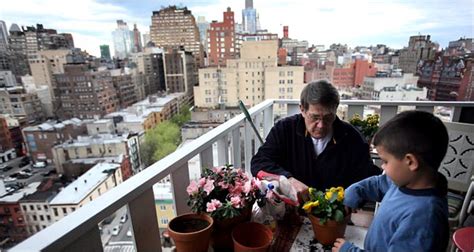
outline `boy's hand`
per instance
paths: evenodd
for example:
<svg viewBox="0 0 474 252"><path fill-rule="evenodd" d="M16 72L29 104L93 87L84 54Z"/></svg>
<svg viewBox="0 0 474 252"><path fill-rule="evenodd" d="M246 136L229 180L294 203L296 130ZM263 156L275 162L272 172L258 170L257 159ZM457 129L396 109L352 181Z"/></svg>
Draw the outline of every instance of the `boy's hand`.
<svg viewBox="0 0 474 252"><path fill-rule="evenodd" d="M338 252L345 242L346 241L342 238L337 238L332 248L332 252Z"/></svg>

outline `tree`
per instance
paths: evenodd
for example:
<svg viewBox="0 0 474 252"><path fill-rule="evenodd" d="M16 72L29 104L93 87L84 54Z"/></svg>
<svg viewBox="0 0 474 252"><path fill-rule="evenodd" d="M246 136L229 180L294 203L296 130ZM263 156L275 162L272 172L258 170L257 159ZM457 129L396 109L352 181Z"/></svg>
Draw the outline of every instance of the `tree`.
<svg viewBox="0 0 474 252"><path fill-rule="evenodd" d="M142 159L144 163L147 167L176 150L181 141L181 136L180 127L186 122L190 120L190 112L188 106L182 106L180 113L172 117L169 121L165 121L159 124L154 128L145 134L145 141L141 148L141 153Z"/></svg>

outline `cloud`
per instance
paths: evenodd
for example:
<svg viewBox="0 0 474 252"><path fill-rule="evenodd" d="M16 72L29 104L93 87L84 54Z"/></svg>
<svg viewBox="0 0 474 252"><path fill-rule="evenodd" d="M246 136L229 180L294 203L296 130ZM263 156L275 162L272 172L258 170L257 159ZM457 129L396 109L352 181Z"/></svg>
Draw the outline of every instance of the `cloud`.
<svg viewBox="0 0 474 252"><path fill-rule="evenodd" d="M462 36L473 37L473 12L471 0L420 0L416 1L398 0L387 1L373 0L360 0L356 1L344 0L318 1L296 0L254 0L254 6L259 14L261 27L281 36L284 24L289 26L290 37L307 41L311 44L329 45L333 43L344 43L351 46L385 44L395 48L406 46L409 36L420 34L431 34L434 41L438 41L444 47L450 41L455 40ZM0 11L0 17L9 24L13 23L30 26L40 22L47 28L56 29L60 32L71 32L75 39L75 44L93 54L99 56L99 44L109 44L113 54L113 47L111 33L116 27L116 19L122 19L129 24L129 28L132 29L135 22L142 34L149 31L152 12L173 4L187 6L195 17L205 16L208 22L215 20L222 21L222 14L228 6L234 11L236 21L240 23L242 18L241 12L245 4L245 0L183 0L178 2L169 0L158 1L154 0L85 0L71 2L62 0L18 0L14 1L3 1Z"/></svg>

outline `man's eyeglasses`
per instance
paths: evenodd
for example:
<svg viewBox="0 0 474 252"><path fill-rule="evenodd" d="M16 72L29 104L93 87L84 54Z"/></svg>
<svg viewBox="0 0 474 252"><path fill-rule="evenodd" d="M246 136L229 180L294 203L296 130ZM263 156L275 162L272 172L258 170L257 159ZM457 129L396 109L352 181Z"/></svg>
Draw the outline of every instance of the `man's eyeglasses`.
<svg viewBox="0 0 474 252"><path fill-rule="evenodd" d="M307 116L307 117L311 123L318 123L322 121L324 123L331 123L335 120L336 116L336 114L332 113L327 114L322 116L317 114L311 114L307 112L305 112Z"/></svg>

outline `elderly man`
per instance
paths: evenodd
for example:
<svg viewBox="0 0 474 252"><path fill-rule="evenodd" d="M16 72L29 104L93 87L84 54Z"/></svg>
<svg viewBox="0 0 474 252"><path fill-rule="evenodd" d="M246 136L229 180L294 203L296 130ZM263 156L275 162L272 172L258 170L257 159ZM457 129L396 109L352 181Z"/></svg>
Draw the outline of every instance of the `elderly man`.
<svg viewBox="0 0 474 252"><path fill-rule="evenodd" d="M300 108L301 114L290 116L277 122L271 130L264 143L252 159L251 169L254 176L261 170L272 173L286 176L294 188L299 193L305 192L309 186L322 190L335 186L347 187L353 183L380 172L370 159L369 146L360 133L350 124L340 120L336 115L337 108L339 104L339 93L328 81L318 81L309 84L302 90Z"/></svg>

